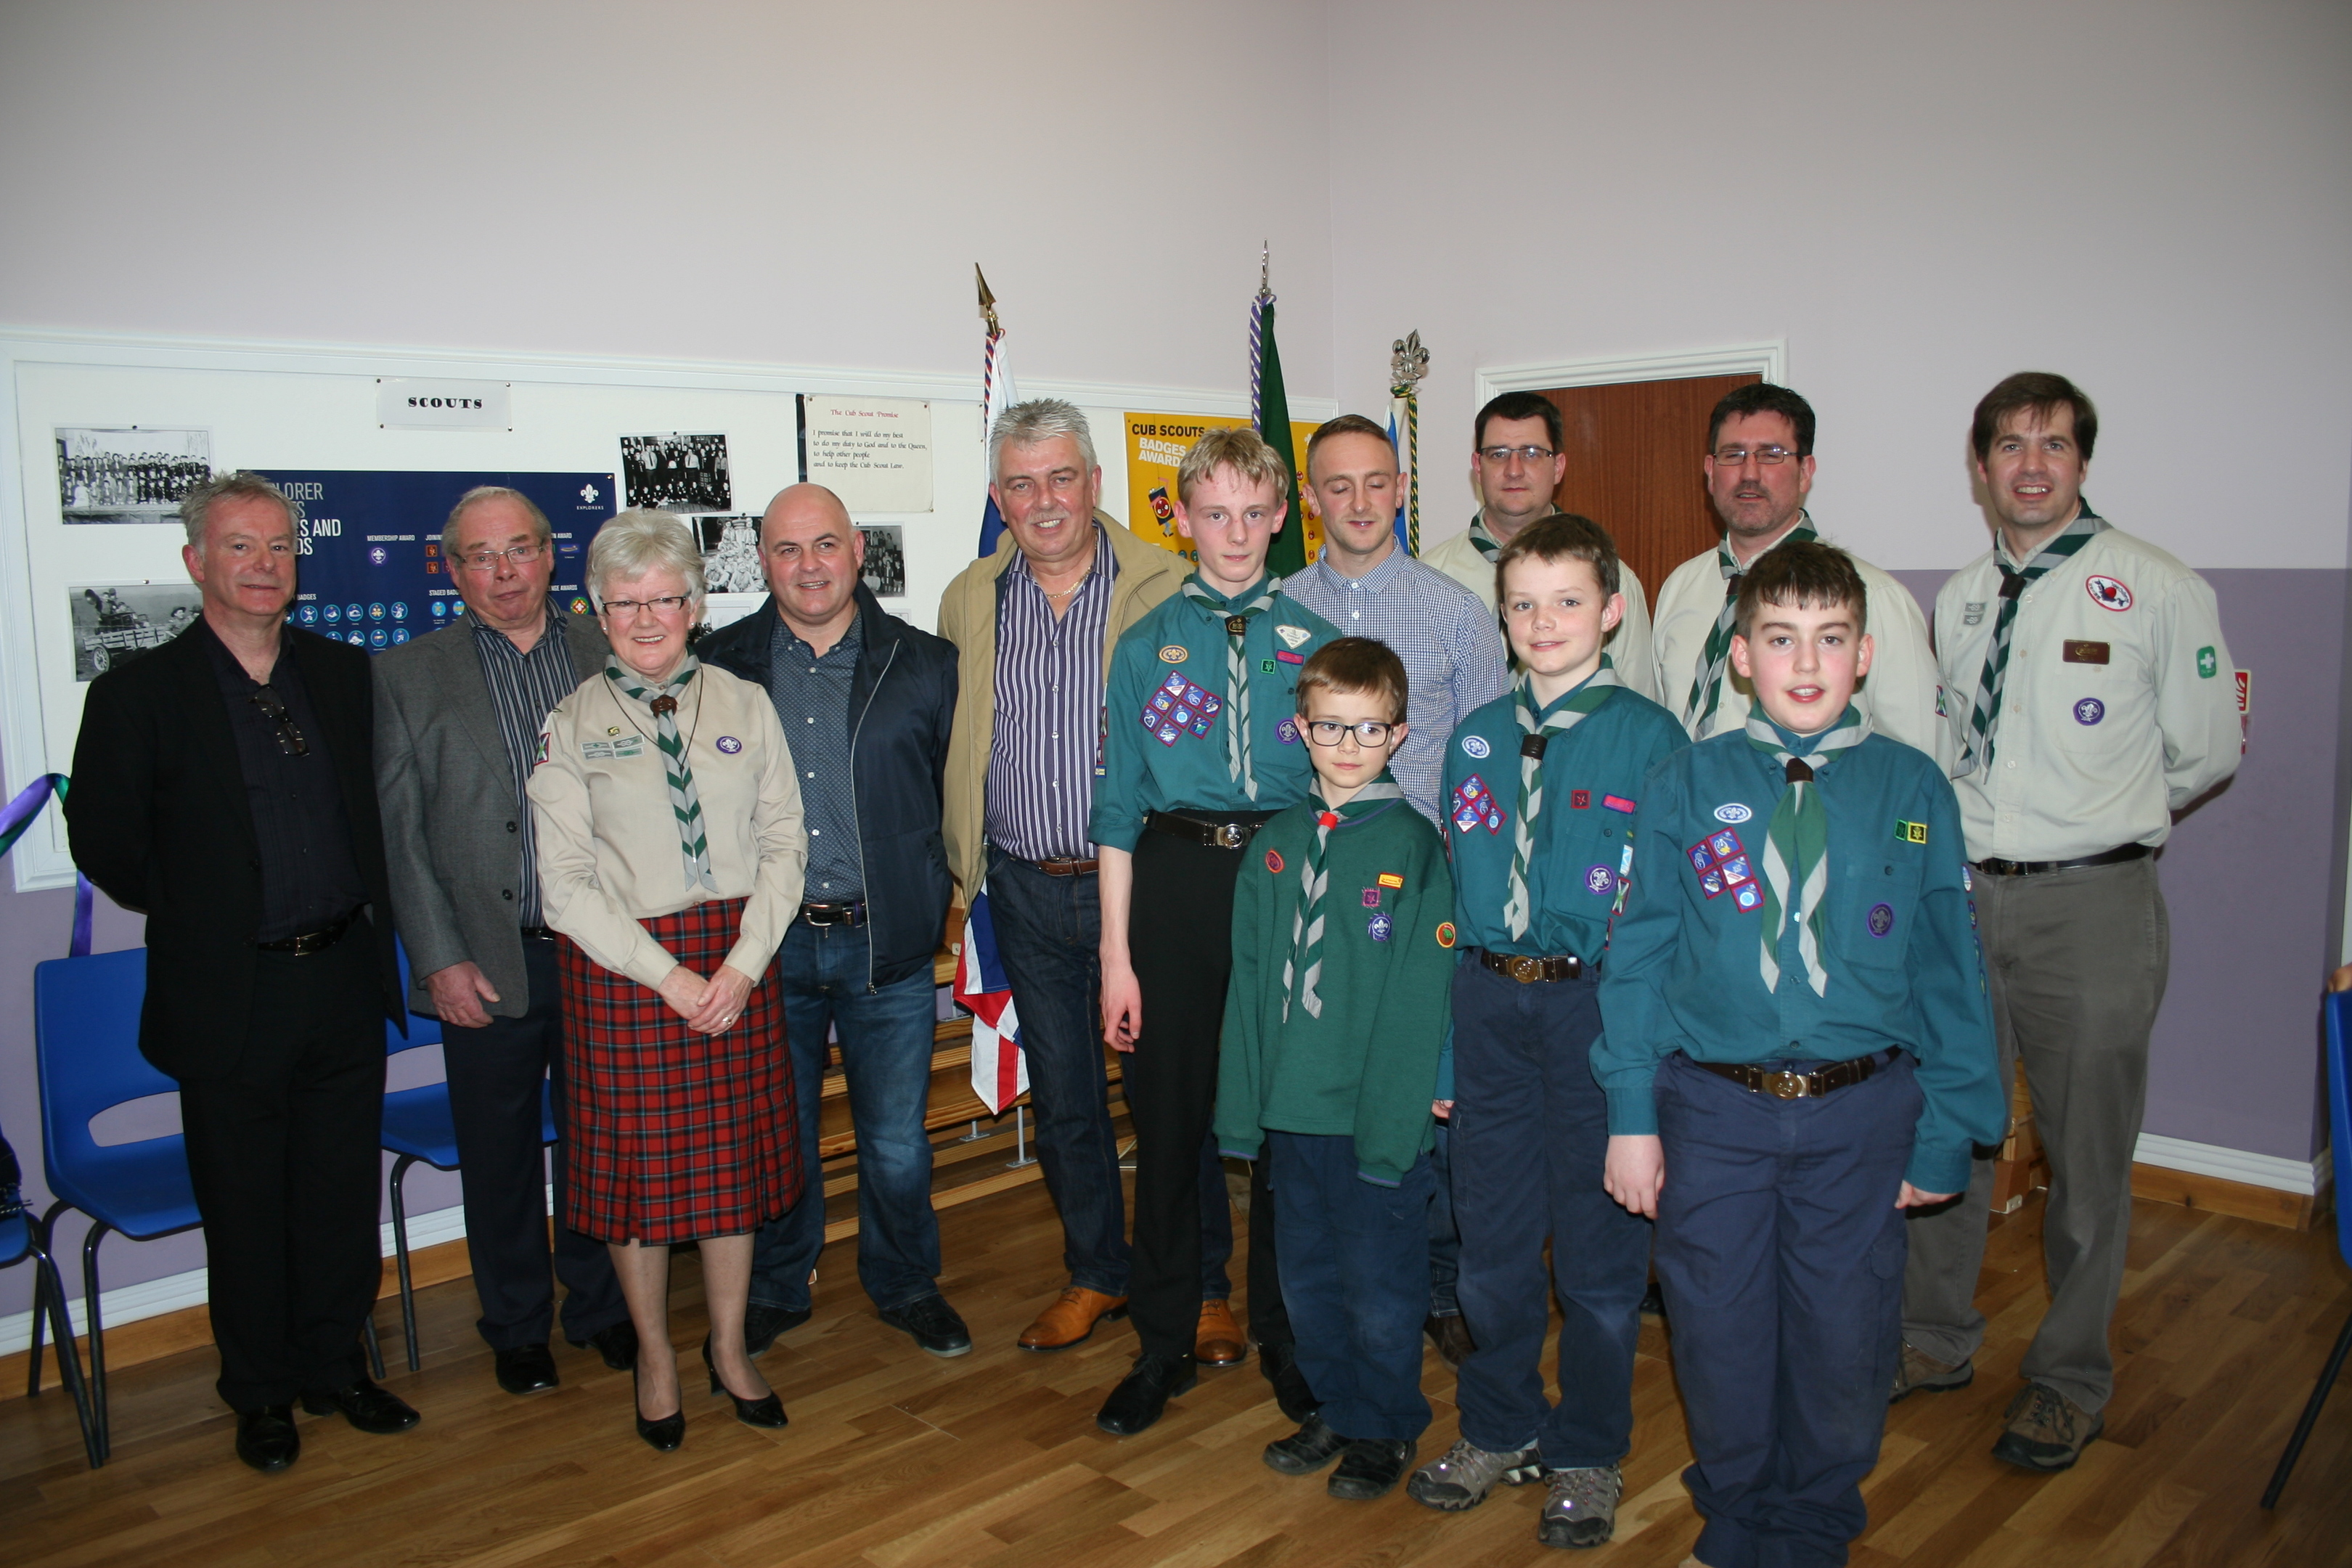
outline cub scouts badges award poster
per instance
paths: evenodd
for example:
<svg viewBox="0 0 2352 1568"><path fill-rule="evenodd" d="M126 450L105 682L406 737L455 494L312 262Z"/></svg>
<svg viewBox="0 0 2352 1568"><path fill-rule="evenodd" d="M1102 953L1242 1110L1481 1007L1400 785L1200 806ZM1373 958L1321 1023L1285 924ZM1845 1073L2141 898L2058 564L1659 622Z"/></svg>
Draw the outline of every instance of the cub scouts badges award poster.
<svg viewBox="0 0 2352 1568"><path fill-rule="evenodd" d="M465 614L451 565L442 550L441 529L457 500L478 485L514 488L530 499L549 517L556 547L551 595L567 609L586 608L583 580L587 545L603 522L614 515L615 482L611 474L310 470L261 469L280 487L298 508L298 593L289 617L294 624L376 654L444 626Z"/></svg>
<svg viewBox="0 0 2352 1568"><path fill-rule="evenodd" d="M1178 469L1186 450L1202 436L1213 429L1250 426L1248 417L1129 413L1125 416L1127 465L1129 491L1129 528L1137 537L1157 543L1189 561L1197 562L1197 552L1178 529L1174 507ZM1292 422L1292 460L1300 481L1301 504L1308 515L1303 520L1305 559L1311 563L1318 557L1324 535L1306 483L1305 454L1318 424ZM1286 520L1285 529L1302 526L1302 519Z"/></svg>

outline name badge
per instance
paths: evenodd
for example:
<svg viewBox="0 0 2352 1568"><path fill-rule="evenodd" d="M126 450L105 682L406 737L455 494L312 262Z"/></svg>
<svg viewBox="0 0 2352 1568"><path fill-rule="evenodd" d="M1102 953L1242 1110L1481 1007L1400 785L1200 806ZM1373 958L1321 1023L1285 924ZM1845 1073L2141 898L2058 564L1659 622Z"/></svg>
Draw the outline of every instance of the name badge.
<svg viewBox="0 0 2352 1568"><path fill-rule="evenodd" d="M2071 663L2105 665L2110 664L2110 645L2105 641L2070 640L2063 642L2062 661Z"/></svg>

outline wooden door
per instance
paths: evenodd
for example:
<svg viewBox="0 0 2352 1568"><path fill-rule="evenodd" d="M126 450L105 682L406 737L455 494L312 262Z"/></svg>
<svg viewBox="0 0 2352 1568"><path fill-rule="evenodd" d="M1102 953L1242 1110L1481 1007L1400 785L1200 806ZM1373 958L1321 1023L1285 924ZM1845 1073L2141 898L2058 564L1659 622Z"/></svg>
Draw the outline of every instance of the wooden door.
<svg viewBox="0 0 2352 1568"><path fill-rule="evenodd" d="M1735 387L1759 382L1760 375L1747 374L1581 386L1540 392L1562 412L1566 472L1554 498L1559 509L1590 516L1608 529L1653 601L1667 575L1685 559L1716 547L1721 530L1708 500L1702 468L1708 417L1717 401Z"/></svg>

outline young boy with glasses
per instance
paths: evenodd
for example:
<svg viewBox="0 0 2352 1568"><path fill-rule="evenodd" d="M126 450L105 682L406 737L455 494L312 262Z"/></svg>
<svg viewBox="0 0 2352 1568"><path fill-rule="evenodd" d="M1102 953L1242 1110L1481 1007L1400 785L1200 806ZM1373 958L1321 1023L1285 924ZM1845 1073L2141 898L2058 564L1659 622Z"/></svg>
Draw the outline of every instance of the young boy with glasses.
<svg viewBox="0 0 2352 1568"><path fill-rule="evenodd" d="M1452 891L1442 838L1405 798L1387 763L1407 735L1407 677L1399 657L1377 639L1344 637L1317 651L1301 669L1296 708L1316 776L1306 799L1274 816L1255 839L1235 893L1217 1101L1218 1147L1232 1157L1270 1160L1283 1289L1303 1372L1321 1404L1295 1434L1265 1448L1265 1463L1284 1474L1307 1475L1339 1462L1326 1489L1333 1498L1366 1501L1392 1490L1411 1463L1431 1410L1420 1389L1422 1321L1427 1306L1427 1214L1434 1194L1433 1094L1447 1026L1444 984L1454 960Z"/></svg>

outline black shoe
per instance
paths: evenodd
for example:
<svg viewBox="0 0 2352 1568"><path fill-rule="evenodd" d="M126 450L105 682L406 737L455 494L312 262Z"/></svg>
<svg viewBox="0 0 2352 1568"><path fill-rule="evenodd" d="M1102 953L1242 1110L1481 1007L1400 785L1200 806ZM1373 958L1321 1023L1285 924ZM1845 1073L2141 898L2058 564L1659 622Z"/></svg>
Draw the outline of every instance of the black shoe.
<svg viewBox="0 0 2352 1568"><path fill-rule="evenodd" d="M1348 1500L1370 1500L1384 1495L1397 1485L1411 1467L1417 1451L1417 1443L1410 1440L1367 1438L1349 1441L1326 1489L1331 1497Z"/></svg>
<svg viewBox="0 0 2352 1568"><path fill-rule="evenodd" d="M1348 1447L1350 1440L1334 1431L1318 1415L1309 1416L1297 1434L1270 1444L1263 1450L1264 1462L1269 1467L1287 1475L1307 1475L1326 1468Z"/></svg>
<svg viewBox="0 0 2352 1568"><path fill-rule="evenodd" d="M1318 1412L1319 1403L1297 1364L1296 1345L1291 1341L1259 1344L1260 1370L1273 1387L1279 1409L1287 1418L1303 1425Z"/></svg>
<svg viewBox="0 0 2352 1568"><path fill-rule="evenodd" d="M747 1308L745 1317L746 1355L755 1358L767 1352L772 1346L779 1334L806 1323L813 1315L813 1308L783 1309L753 1304Z"/></svg>
<svg viewBox="0 0 2352 1568"><path fill-rule="evenodd" d="M337 1388L304 1390L299 1398L303 1410L317 1416L341 1412L353 1427L371 1434L386 1435L413 1428L421 1420L417 1412L404 1402L363 1375Z"/></svg>
<svg viewBox="0 0 2352 1568"><path fill-rule="evenodd" d="M598 1331L583 1341L568 1341L572 1346L595 1350L607 1367L614 1371L632 1370L635 1364L639 1344L637 1333L633 1321L625 1318Z"/></svg>
<svg viewBox="0 0 2352 1568"><path fill-rule="evenodd" d="M1128 1376L1117 1386L1096 1415L1098 1427L1118 1436L1132 1436L1146 1430L1160 1418L1169 1399L1192 1389L1197 1380L1196 1362L1192 1355L1139 1354Z"/></svg>
<svg viewBox="0 0 2352 1568"><path fill-rule="evenodd" d="M1663 1322L1666 1317L1666 1309L1660 1284L1653 1279L1648 1284L1637 1309L1641 1315L1658 1318Z"/></svg>
<svg viewBox="0 0 2352 1568"><path fill-rule="evenodd" d="M1463 1317L1458 1313L1441 1315L1433 1314L1424 1321L1424 1332L1433 1342L1445 1363L1451 1367L1458 1368L1465 1357L1475 1350L1475 1346Z"/></svg>
<svg viewBox="0 0 2352 1568"><path fill-rule="evenodd" d="M933 1293L900 1307L878 1311L882 1322L908 1332L924 1352L940 1357L956 1357L970 1352L973 1344L964 1320L939 1294Z"/></svg>
<svg viewBox="0 0 2352 1568"><path fill-rule="evenodd" d="M636 1435L658 1452L672 1452L681 1447L685 1426L681 1399L680 1408L669 1415L652 1420L644 1417L635 1396L638 1369L632 1366L633 1408Z"/></svg>
<svg viewBox="0 0 2352 1568"><path fill-rule="evenodd" d="M494 1351L495 1374L499 1386L509 1394L521 1394L555 1387L561 1382L553 1358L546 1343L534 1343Z"/></svg>
<svg viewBox="0 0 2352 1568"><path fill-rule="evenodd" d="M299 1455L300 1438L293 1420L291 1405L281 1405L238 1412L235 1445L237 1457L251 1468L265 1473L274 1473L289 1468Z"/></svg>
<svg viewBox="0 0 2352 1568"><path fill-rule="evenodd" d="M757 1427L780 1428L788 1425L788 1417L781 1404L780 1397L772 1391L761 1398L747 1400L734 1394L725 1384L715 1366L709 1340L707 1336L701 1347L701 1356L709 1373L710 1392L714 1394L725 1394L731 1402L736 1418L744 1424Z"/></svg>

